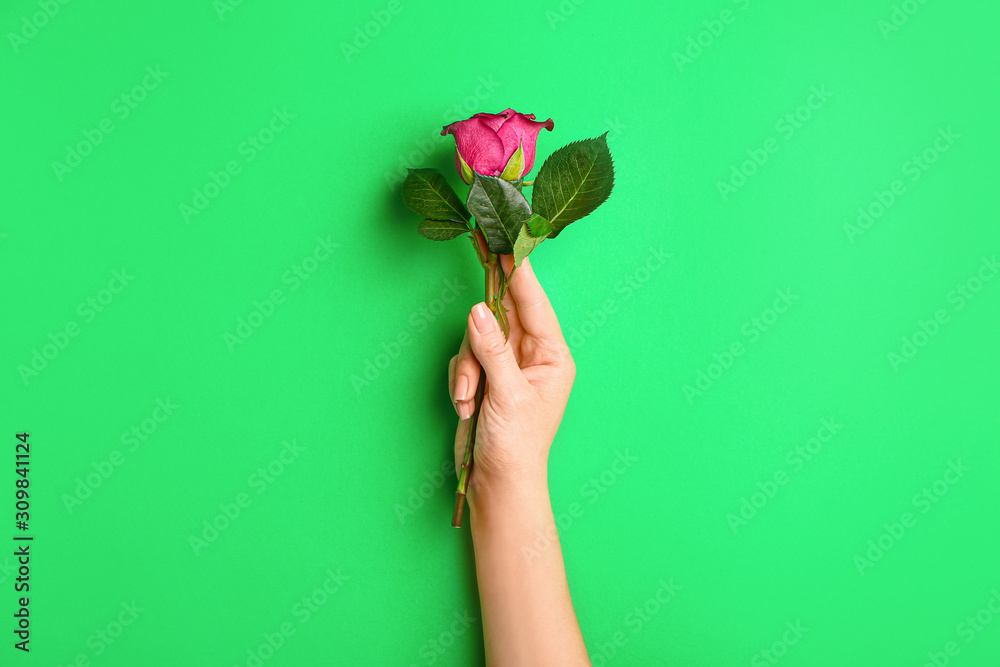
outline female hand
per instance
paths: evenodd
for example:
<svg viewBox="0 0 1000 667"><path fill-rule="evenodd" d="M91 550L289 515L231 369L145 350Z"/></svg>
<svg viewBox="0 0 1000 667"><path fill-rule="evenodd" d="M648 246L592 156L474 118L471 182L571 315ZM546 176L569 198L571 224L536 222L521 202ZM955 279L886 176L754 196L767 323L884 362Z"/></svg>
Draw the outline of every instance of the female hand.
<svg viewBox="0 0 1000 667"><path fill-rule="evenodd" d="M575 365L551 305L529 262L526 258L514 273L503 301L508 310L510 336L507 342L493 314L483 302L474 306L468 318L466 333L459 351L449 363L449 389L460 418L455 441L456 470L461 469L479 375L484 369L488 379L478 421L473 473L470 479L468 497L471 507L484 489L507 490L529 488L547 488L547 460L550 447L562 418L575 376ZM503 270L509 274L514 258L503 254L500 259Z"/></svg>

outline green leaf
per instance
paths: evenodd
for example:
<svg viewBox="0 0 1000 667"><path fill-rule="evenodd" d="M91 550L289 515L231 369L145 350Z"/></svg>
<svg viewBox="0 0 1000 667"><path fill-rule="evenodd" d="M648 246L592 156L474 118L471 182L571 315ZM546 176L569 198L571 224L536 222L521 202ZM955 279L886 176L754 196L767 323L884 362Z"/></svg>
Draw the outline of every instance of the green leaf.
<svg viewBox="0 0 1000 667"><path fill-rule="evenodd" d="M503 179L477 174L468 197L468 207L486 237L489 250L495 253L508 254L513 253L513 245L525 220L530 216L531 210L527 201L516 187Z"/></svg>
<svg viewBox="0 0 1000 667"><path fill-rule="evenodd" d="M402 187L402 196L407 206L416 213L432 220L450 220L468 225L470 217L468 211L454 191L439 172L433 169L425 168L421 169L411 169Z"/></svg>
<svg viewBox="0 0 1000 667"><path fill-rule="evenodd" d="M506 166L501 174L501 178L510 181L515 181L522 178L525 164L524 155L521 142L509 160Z"/></svg>
<svg viewBox="0 0 1000 667"><path fill-rule="evenodd" d="M532 202L534 211L551 222L553 229L548 238L554 238L569 224L591 213L609 197L614 183L614 171L612 159L607 146L606 133L597 138L574 142L555 151L544 163L535 179Z"/></svg>
<svg viewBox="0 0 1000 667"><path fill-rule="evenodd" d="M534 236L529 232L528 226L526 223L521 229L519 234L513 246L514 268L519 267L525 258L547 237L546 235Z"/></svg>
<svg viewBox="0 0 1000 667"><path fill-rule="evenodd" d="M418 232L425 237L432 240L441 241L453 239L469 231L467 226L463 223L447 220L440 220L424 219L418 228Z"/></svg>
<svg viewBox="0 0 1000 667"><path fill-rule="evenodd" d="M525 222L525 227L530 235L536 237L542 237L546 236L552 232L553 228L552 224L546 219L534 212Z"/></svg>

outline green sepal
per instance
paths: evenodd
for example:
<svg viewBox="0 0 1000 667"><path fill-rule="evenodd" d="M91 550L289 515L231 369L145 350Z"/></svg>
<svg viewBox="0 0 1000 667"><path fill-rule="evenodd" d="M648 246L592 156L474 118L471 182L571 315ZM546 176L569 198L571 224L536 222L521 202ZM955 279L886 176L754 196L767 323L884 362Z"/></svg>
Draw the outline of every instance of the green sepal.
<svg viewBox="0 0 1000 667"><path fill-rule="evenodd" d="M553 230L552 224L546 219L536 213L533 213L525 222L525 227L530 235L536 237L544 237L550 234Z"/></svg>
<svg viewBox="0 0 1000 667"><path fill-rule="evenodd" d="M530 233L526 223L521 229L513 245L514 268L519 267L523 261L548 235L535 236Z"/></svg>
<svg viewBox="0 0 1000 667"><path fill-rule="evenodd" d="M524 170L525 162L522 144L520 141L519 146L509 160L500 177L508 181L516 181L522 178Z"/></svg>
<svg viewBox="0 0 1000 667"><path fill-rule="evenodd" d="M460 165L460 175L464 183L468 185L472 184L474 180L474 170L469 166L456 148L456 154L458 157Z"/></svg>

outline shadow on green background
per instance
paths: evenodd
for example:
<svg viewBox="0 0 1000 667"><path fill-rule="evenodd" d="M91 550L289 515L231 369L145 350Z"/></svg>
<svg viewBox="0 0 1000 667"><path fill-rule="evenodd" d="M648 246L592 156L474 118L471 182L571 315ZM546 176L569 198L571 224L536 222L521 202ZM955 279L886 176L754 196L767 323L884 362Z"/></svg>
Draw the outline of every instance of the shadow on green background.
<svg viewBox="0 0 1000 667"><path fill-rule="evenodd" d="M31 655L0 646L0 665L482 665L482 630L469 531L449 528L455 481L447 467L456 419L446 393L446 362L457 349L469 307L481 299L482 277L468 244L427 242L398 197L405 166L436 166L457 186L445 123L509 106L556 122L539 140L538 164L558 146L607 131L618 174L610 202L532 255L579 365L576 386L550 461L550 484L575 605L594 665L996 665L1000 651L997 376L1000 297L997 218L997 4L978 1L823 4L742 0L701 3L517 2L494 7L398 0L331 7L327 3L183 2L152 8L137 4L16 0L0 9L3 154L0 266L3 273L2 426L8 445L4 510L14 514L14 433L31 433ZM16 608L14 557L0 558L0 605L9 621Z"/></svg>

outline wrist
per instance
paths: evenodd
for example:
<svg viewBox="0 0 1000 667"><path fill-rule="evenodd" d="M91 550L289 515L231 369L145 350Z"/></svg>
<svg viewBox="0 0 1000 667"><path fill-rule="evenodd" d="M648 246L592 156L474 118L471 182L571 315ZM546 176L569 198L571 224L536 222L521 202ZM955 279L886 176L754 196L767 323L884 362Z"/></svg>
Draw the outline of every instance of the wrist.
<svg viewBox="0 0 1000 667"><path fill-rule="evenodd" d="M480 514L498 508L512 511L533 509L538 507L551 508L547 480L547 469L541 468L523 474L507 476L503 478L472 474L468 496L469 508L473 515Z"/></svg>

